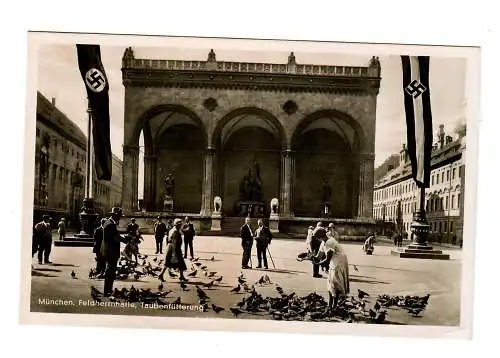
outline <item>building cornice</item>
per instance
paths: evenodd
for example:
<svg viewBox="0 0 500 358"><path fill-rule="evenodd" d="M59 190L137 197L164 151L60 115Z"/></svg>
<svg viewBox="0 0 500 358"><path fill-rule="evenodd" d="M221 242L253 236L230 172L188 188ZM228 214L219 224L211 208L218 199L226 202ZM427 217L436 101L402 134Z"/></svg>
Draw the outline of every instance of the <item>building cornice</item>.
<svg viewBox="0 0 500 358"><path fill-rule="evenodd" d="M296 64L292 53L287 64L256 63L216 61L214 53L205 61L162 60L146 59L135 59L132 49L127 49L122 62L122 77L124 86L152 87L208 88L300 92L314 92L341 93L377 95L380 87L380 66L377 58L372 58L368 67L318 65Z"/></svg>

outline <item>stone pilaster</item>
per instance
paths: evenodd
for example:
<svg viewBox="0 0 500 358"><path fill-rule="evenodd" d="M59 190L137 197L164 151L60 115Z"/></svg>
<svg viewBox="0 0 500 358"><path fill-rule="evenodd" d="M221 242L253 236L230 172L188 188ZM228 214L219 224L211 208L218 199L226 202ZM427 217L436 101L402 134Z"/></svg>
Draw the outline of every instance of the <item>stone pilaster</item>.
<svg viewBox="0 0 500 358"><path fill-rule="evenodd" d="M359 160L359 178L358 201L358 207L357 216L367 218L373 216L373 193L374 171L374 155L370 153L366 154L361 154Z"/></svg>
<svg viewBox="0 0 500 358"><path fill-rule="evenodd" d="M127 146L123 145L123 172L122 195L122 200L123 210L128 213L137 211L138 203L138 168L139 146Z"/></svg>
<svg viewBox="0 0 500 358"><path fill-rule="evenodd" d="M295 156L292 150L288 149L282 152L281 169L281 199L279 204L280 208L280 214L285 217L294 216L293 207L293 188L295 172Z"/></svg>
<svg viewBox="0 0 500 358"><path fill-rule="evenodd" d="M203 215L211 215L212 211L212 207L214 183L214 167L216 159L216 150L213 148L208 148L205 153L204 162L204 172L202 192L201 208L200 213Z"/></svg>
<svg viewBox="0 0 500 358"><path fill-rule="evenodd" d="M156 198L156 175L157 161L157 157L153 155L148 155L144 157L144 205L147 211L155 211L156 203L158 202L158 198Z"/></svg>

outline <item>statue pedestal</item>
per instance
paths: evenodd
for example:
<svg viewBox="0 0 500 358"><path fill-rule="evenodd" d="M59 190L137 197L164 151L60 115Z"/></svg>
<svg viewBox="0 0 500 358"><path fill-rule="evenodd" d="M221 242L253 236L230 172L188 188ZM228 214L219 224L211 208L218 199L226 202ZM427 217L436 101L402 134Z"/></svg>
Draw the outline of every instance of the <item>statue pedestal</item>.
<svg viewBox="0 0 500 358"><path fill-rule="evenodd" d="M270 228L271 233L278 233L279 231L279 227L278 229L279 223L279 215L277 214L271 214L269 220L269 230Z"/></svg>
<svg viewBox="0 0 500 358"><path fill-rule="evenodd" d="M331 215L331 205L328 203L321 203L321 217L330 217Z"/></svg>
<svg viewBox="0 0 500 358"><path fill-rule="evenodd" d="M219 212L214 212L211 217L211 231L221 231L221 213Z"/></svg>
<svg viewBox="0 0 500 358"><path fill-rule="evenodd" d="M163 211L168 213L172 213L173 211L173 204L174 206L173 198L169 196L165 196L163 202Z"/></svg>
<svg viewBox="0 0 500 358"><path fill-rule="evenodd" d="M239 201L237 204L238 215L241 216L258 217L260 218L264 216L264 212L265 204L264 202L254 201Z"/></svg>

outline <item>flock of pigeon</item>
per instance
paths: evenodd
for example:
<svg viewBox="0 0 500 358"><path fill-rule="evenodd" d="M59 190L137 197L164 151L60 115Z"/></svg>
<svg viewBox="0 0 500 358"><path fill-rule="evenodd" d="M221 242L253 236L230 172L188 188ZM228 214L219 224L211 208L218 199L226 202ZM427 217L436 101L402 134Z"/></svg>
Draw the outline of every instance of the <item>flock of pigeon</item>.
<svg viewBox="0 0 500 358"><path fill-rule="evenodd" d="M235 318L244 313L252 315L266 315L275 320L300 321L331 321L351 323L358 322L382 324L386 323L387 309L406 309L408 313L417 316L426 308L430 295L422 296L400 296L378 295L372 307L370 303L369 294L359 289L356 296L350 295L340 299L335 309L330 310L324 297L314 292L301 297L294 292L285 292L278 284L274 284L277 295L273 297L263 295L257 292L256 287L274 285L267 274L262 276L254 283L250 284L241 272L234 287L229 290L231 294L244 294L245 296L233 306L226 308L217 305L211 301L209 296L204 289L208 289L221 282L223 277L210 270L197 258L191 261L191 271L185 275L191 277L204 277L210 280L206 283L200 283L195 285L198 304L202 306L204 312L211 310L217 314L226 310L232 313ZM151 304L167 305L169 303L182 304L181 297L177 297L174 301L166 302L165 298L174 291L164 289L163 283L159 283L157 291L150 288L135 288L132 284L130 288L115 289L110 300L115 301L140 302ZM142 276L158 277L158 272L162 270L162 260L155 257L149 262L147 255L142 255L140 264L122 258L117 268L117 279L122 280L132 277L137 280ZM91 297L99 302L102 298L102 293L91 285ZM189 291L188 285L181 280L179 284L182 291ZM89 274L90 279L96 277L96 272L92 268ZM177 278L176 274L168 271L170 278ZM213 256L209 261L215 261Z"/></svg>

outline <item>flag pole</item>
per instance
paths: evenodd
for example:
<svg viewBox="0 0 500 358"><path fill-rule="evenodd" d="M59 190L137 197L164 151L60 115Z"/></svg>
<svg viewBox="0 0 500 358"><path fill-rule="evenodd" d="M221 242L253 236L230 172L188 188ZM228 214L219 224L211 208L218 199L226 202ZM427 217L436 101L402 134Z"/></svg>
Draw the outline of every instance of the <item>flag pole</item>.
<svg viewBox="0 0 500 358"><path fill-rule="evenodd" d="M86 164L86 177L85 198L92 199L91 180L91 161L92 157L91 153L92 133L92 111L90 107L90 103L88 102L87 112L88 114L87 137L87 141Z"/></svg>

